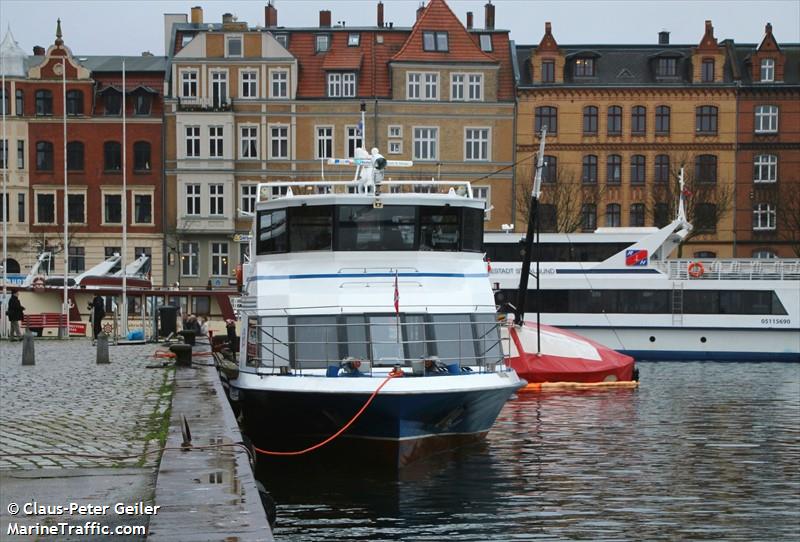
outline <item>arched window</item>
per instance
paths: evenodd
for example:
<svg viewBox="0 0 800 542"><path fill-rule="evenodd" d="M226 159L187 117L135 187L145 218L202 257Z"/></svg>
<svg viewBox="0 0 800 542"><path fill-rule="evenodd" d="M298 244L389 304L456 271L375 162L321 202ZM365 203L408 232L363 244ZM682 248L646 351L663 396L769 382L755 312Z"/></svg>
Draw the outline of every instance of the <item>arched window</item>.
<svg viewBox="0 0 800 542"><path fill-rule="evenodd" d="M108 115L121 115L122 99L121 93L113 89L110 89L105 92L104 96L105 114Z"/></svg>
<svg viewBox="0 0 800 542"><path fill-rule="evenodd" d="M48 90L37 90L35 93L35 97L36 115L41 116L48 115L52 115L52 93Z"/></svg>
<svg viewBox="0 0 800 542"><path fill-rule="evenodd" d="M643 106L635 106L632 108L631 127L631 133L634 135L644 135L646 132L646 108Z"/></svg>
<svg viewBox="0 0 800 542"><path fill-rule="evenodd" d="M619 227L621 224L621 208L619 204L615 203L611 203L606 206L606 227Z"/></svg>
<svg viewBox="0 0 800 542"><path fill-rule="evenodd" d="M670 162L669 155L662 154L656 156L655 159L654 182L668 182L670 173L669 170L670 166Z"/></svg>
<svg viewBox="0 0 800 542"><path fill-rule="evenodd" d="M596 155L587 155L583 157L582 172L582 182L585 184L596 184L598 180L598 161Z"/></svg>
<svg viewBox="0 0 800 542"><path fill-rule="evenodd" d="M608 135L621 135L622 131L622 108L619 106L610 106L608 110L607 129Z"/></svg>
<svg viewBox="0 0 800 542"><path fill-rule="evenodd" d="M646 179L646 159L644 155L633 155L631 158L631 176L630 180L631 184L644 184Z"/></svg>
<svg viewBox="0 0 800 542"><path fill-rule="evenodd" d="M151 170L151 143L144 141L139 141L134 143L134 170L139 171L147 171Z"/></svg>
<svg viewBox="0 0 800 542"><path fill-rule="evenodd" d="M542 106L536 108L535 115L535 130L538 135L541 132L542 128L546 126L548 134L557 134L557 108L550 106Z"/></svg>
<svg viewBox="0 0 800 542"><path fill-rule="evenodd" d="M79 115L83 115L83 92L79 90L71 90L66 93L66 100L67 114L72 116Z"/></svg>
<svg viewBox="0 0 800 542"><path fill-rule="evenodd" d="M656 134L661 135L669 134L670 130L670 119L671 111L669 106L662 106L656 106L655 121L655 130Z"/></svg>
<svg viewBox="0 0 800 542"><path fill-rule="evenodd" d="M581 208L581 227L583 231L594 231L597 227L597 208L596 204L583 204Z"/></svg>
<svg viewBox="0 0 800 542"><path fill-rule="evenodd" d="M695 162L695 182L704 183L717 183L717 157L714 155L697 155Z"/></svg>
<svg viewBox="0 0 800 542"><path fill-rule="evenodd" d="M104 143L104 169L107 171L120 171L122 166L121 155L121 146L119 142L111 141Z"/></svg>
<svg viewBox="0 0 800 542"><path fill-rule="evenodd" d="M77 141L73 141L67 143L67 169L71 171L82 171L84 168L84 143Z"/></svg>
<svg viewBox="0 0 800 542"><path fill-rule="evenodd" d="M557 157L553 156L545 155L541 178L543 183L557 183Z"/></svg>
<svg viewBox="0 0 800 542"><path fill-rule="evenodd" d="M53 144L48 141L40 141L36 143L36 168L40 171L53 171Z"/></svg>
<svg viewBox="0 0 800 542"><path fill-rule="evenodd" d="M596 135L598 130L598 108L594 106L586 106L583 110L583 131L584 135Z"/></svg>
<svg viewBox="0 0 800 542"><path fill-rule="evenodd" d="M717 126L718 108L715 106L707 106L700 106L696 108L696 132L703 134L717 134Z"/></svg>
<svg viewBox="0 0 800 542"><path fill-rule="evenodd" d="M607 184L621 184L621 166L622 162L621 157L622 156L613 154L608 156L607 163Z"/></svg>

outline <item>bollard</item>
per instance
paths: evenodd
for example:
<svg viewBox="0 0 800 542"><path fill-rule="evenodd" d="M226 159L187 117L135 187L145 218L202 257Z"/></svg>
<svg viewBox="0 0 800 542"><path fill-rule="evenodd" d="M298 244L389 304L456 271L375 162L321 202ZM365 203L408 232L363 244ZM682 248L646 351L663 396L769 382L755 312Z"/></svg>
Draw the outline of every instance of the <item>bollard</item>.
<svg viewBox="0 0 800 542"><path fill-rule="evenodd" d="M110 364L109 354L108 339L108 335L102 332L97 335L96 362L98 364Z"/></svg>
<svg viewBox="0 0 800 542"><path fill-rule="evenodd" d="M169 347L169 350L175 354L175 365L181 367L192 367L192 346L185 344L174 344Z"/></svg>
<svg viewBox="0 0 800 542"><path fill-rule="evenodd" d="M193 346L197 343L195 341L196 335L195 331L191 330L183 330L177 333L182 336L185 344Z"/></svg>
<svg viewBox="0 0 800 542"><path fill-rule="evenodd" d="M33 335L29 329L26 330L23 336L22 363L23 366L30 365L30 366L35 365L35 359L34 340Z"/></svg>

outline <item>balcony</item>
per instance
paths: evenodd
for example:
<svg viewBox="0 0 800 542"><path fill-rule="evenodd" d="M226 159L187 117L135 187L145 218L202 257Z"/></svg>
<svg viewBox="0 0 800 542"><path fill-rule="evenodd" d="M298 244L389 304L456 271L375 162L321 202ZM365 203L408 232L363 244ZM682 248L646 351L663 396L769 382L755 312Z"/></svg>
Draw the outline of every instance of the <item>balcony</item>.
<svg viewBox="0 0 800 542"><path fill-rule="evenodd" d="M184 112L201 112L205 111L212 112L230 112L232 109L232 104L230 99L216 100L210 97L178 97L178 110Z"/></svg>

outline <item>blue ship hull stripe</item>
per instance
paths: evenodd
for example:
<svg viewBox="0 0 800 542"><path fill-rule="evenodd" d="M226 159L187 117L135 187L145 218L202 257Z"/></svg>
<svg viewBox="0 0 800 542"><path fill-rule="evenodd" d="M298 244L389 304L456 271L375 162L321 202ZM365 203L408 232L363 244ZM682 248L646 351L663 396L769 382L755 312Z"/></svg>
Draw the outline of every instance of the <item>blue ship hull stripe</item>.
<svg viewBox="0 0 800 542"><path fill-rule="evenodd" d="M643 269L631 268L621 268L619 269L590 269L586 270L580 269L557 269L555 274L660 274L659 270L647 268Z"/></svg>
<svg viewBox="0 0 800 542"><path fill-rule="evenodd" d="M332 273L330 274L302 274L280 275L258 275L248 278L247 282L252 282L264 280L291 280L314 279L343 278L395 278L395 273ZM406 273L397 273L398 278L489 278L488 273Z"/></svg>

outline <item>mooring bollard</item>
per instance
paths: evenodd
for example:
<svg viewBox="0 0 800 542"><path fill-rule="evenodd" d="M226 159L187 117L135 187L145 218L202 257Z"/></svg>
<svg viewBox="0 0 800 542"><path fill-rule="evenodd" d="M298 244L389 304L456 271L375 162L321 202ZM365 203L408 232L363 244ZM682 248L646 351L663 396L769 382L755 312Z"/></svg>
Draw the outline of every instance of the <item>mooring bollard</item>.
<svg viewBox="0 0 800 542"><path fill-rule="evenodd" d="M100 332L97 337L96 364L110 364L108 342L108 335L103 332Z"/></svg>
<svg viewBox="0 0 800 542"><path fill-rule="evenodd" d="M22 366L31 365L35 365L35 358L34 339L33 335L29 329L26 330L23 336Z"/></svg>
<svg viewBox="0 0 800 542"><path fill-rule="evenodd" d="M192 367L192 346L185 344L174 344L169 347L169 350L175 354L175 365L181 367Z"/></svg>

